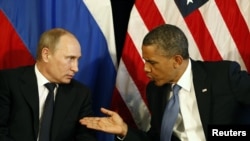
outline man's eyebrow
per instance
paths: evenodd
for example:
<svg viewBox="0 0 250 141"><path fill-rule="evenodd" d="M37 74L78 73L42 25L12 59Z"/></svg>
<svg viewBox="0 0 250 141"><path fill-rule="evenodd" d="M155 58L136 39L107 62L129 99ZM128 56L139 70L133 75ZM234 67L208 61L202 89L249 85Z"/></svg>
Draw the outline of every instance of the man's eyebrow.
<svg viewBox="0 0 250 141"><path fill-rule="evenodd" d="M145 62L153 63L157 63L158 62L150 59L145 59L144 58Z"/></svg>

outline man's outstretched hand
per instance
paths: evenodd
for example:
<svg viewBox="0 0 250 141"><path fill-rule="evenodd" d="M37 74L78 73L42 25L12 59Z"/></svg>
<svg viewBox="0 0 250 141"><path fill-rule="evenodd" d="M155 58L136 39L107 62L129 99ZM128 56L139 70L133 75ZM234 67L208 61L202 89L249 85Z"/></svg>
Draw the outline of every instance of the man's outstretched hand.
<svg viewBox="0 0 250 141"><path fill-rule="evenodd" d="M126 136L128 128L127 125L120 116L119 114L113 111L103 108L101 108L101 112L108 116L106 117L85 117L80 120L80 123L88 128L97 130L109 133L115 134L121 137L122 137Z"/></svg>

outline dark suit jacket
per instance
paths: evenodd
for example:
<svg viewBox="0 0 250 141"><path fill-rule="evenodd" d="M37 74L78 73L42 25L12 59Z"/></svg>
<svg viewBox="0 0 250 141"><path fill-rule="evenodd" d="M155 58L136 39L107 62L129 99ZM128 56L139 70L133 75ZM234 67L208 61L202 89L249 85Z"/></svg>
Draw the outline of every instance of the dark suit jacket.
<svg viewBox="0 0 250 141"><path fill-rule="evenodd" d="M38 93L37 80L35 75L34 66L29 66L16 69L5 71L7 70L0 71L0 141L36 141L38 136L39 124L39 102ZM52 132L52 141L96 141L96 140L92 132L79 124L79 119L85 116L89 116L93 114L91 104L91 94L89 89L75 80L72 80L70 84L59 84L58 92L56 96L54 113L52 129L51 134Z"/></svg>
<svg viewBox="0 0 250 141"><path fill-rule="evenodd" d="M198 108L203 128L206 138L208 137L208 125L220 125L241 124L250 123L250 112L249 108L250 102L250 75L245 72L240 72L240 67L237 63L228 61L220 62L205 62L195 61L191 60L192 66L193 80L196 97L198 104ZM151 126L150 130L146 133L140 131L135 129L129 128L127 136L125 137L125 141L160 141L160 135L161 123L164 110L165 106L167 102L166 100L170 90L171 85L167 84L161 87L155 86L153 82L150 82L147 87L147 93L148 105L152 115L151 120ZM244 121L244 116L248 116L248 121ZM175 136L171 140L178 140ZM207 89L207 91L203 92L202 89Z"/></svg>

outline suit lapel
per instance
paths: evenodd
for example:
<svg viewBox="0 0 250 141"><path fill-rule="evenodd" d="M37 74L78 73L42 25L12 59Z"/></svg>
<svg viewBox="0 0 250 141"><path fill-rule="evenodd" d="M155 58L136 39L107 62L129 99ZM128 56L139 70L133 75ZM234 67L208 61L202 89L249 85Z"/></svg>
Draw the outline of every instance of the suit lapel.
<svg viewBox="0 0 250 141"><path fill-rule="evenodd" d="M197 100L200 117L203 127L205 135L207 134L207 129L206 125L208 125L210 116L211 99L210 88L210 80L205 71L201 68L199 64L193 61L192 62L193 82L194 84L195 92Z"/></svg>
<svg viewBox="0 0 250 141"><path fill-rule="evenodd" d="M21 76L20 80L20 84L21 92L25 98L32 111L33 114L34 124L33 123L34 127L33 126L36 137L38 132L39 126L39 100L38 93L37 82L34 69L34 65L33 67L28 67L24 69L20 76Z"/></svg>

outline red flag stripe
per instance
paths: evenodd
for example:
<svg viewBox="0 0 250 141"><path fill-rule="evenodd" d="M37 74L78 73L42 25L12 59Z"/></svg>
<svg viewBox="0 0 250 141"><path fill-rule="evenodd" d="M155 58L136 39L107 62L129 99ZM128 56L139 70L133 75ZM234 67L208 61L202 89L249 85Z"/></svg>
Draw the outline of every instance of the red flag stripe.
<svg viewBox="0 0 250 141"><path fill-rule="evenodd" d="M136 0L135 3L135 5L141 16L147 28L150 30L159 25L159 24L163 24L165 23L161 15L161 14L158 9L153 0Z"/></svg>
<svg viewBox="0 0 250 141"><path fill-rule="evenodd" d="M124 118L122 119L131 125L130 126L137 128L137 126L134 121L130 111L129 110L126 105L126 104L122 98L121 95L117 89L115 87L112 99L112 103L111 104L112 110L116 111L120 115Z"/></svg>
<svg viewBox="0 0 250 141"><path fill-rule="evenodd" d="M1 28L0 35L0 40L1 38L0 47L0 61L1 59L0 65L0 69L3 69L12 68L25 65L29 65L34 64L35 60L33 58L30 53L25 46L19 36L16 32L12 25L7 18L1 9L0 12L0 30ZM14 57L15 59L15 60L13 59Z"/></svg>
<svg viewBox="0 0 250 141"><path fill-rule="evenodd" d="M199 11L197 10L195 11L186 17L185 16L185 20L188 26L199 49L200 53L204 60L222 60L222 58L219 53L207 28Z"/></svg>
<svg viewBox="0 0 250 141"><path fill-rule="evenodd" d="M250 19L249 12L250 6L250 2L246 0L238 0L236 1L240 10L242 15L243 15L244 19L248 26L249 32L250 30Z"/></svg>
<svg viewBox="0 0 250 141"><path fill-rule="evenodd" d="M123 49L122 58L127 69L129 73L130 77L132 77L133 80L135 84L139 90L144 101L146 101L145 92L145 86L148 82L149 81L145 74L143 68L144 70L144 64L141 58L139 53L137 52L136 48L133 43L133 42L128 34L126 37L127 37L125 43L126 48Z"/></svg>
<svg viewBox="0 0 250 141"><path fill-rule="evenodd" d="M144 71L133 71L133 66L138 68L143 67L143 64L137 66L138 62L143 63L143 61L140 61L141 57L141 43L143 38L147 32L156 26L163 24L163 22L176 25L182 29L187 36L189 41L189 52L192 59L199 60L220 60L225 59L238 61L245 69L244 65L246 61L237 49L240 44L250 44L242 39L238 40L239 36L235 39L233 34L237 33L239 35L242 31L240 30L232 32L225 18L223 13L221 12L221 7L226 6L225 11L231 8L231 5L237 3L230 0L231 4L225 5L228 2L222 1L224 3L220 5L216 4L217 1L209 1L184 18L183 17L174 1L156 1L152 2L151 0L147 1L137 0L131 12L127 36L125 43L121 61L122 67L119 66L118 73L117 80L126 77L121 77L121 75L129 75L125 83L121 80L117 81L118 91L120 92L121 96L130 112L133 112L133 103L135 103L135 99L139 102L145 103L146 100L142 100L138 99L138 95L143 99L145 93L137 88L140 87L137 83L146 84L137 80L137 75L141 75ZM235 12L243 11L242 21L245 20L246 24L245 28L250 25L249 22L249 8L250 2L236 1L242 7ZM146 130L139 124L142 123L150 125L148 118L144 118L149 114L145 114L139 117L135 117L135 114L131 113L134 122L138 128ZM141 113L148 112L143 106L136 109ZM238 21L234 23L237 24L236 28L243 22ZM194 0L187 4L197 4ZM134 97L131 96L132 91L134 91ZM240 43L236 43L236 39L237 39ZM129 90L125 91L125 86ZM242 48L246 52L246 48ZM249 29L243 31L248 31L249 34ZM229 19L230 13L227 18ZM139 55L136 57L133 55ZM250 65L248 61L247 65Z"/></svg>
<svg viewBox="0 0 250 141"><path fill-rule="evenodd" d="M250 50L248 49L250 44L250 33L249 31L246 23L243 16L242 16L240 11L235 0L227 0L226 4L224 1L216 0L216 4L217 4L220 11L227 26L232 36L243 59L246 65L248 71L249 70L250 72L250 60L249 58L250 54ZM237 27L234 26L237 25L241 25Z"/></svg>
<svg viewBox="0 0 250 141"><path fill-rule="evenodd" d="M149 111L145 102L141 96L141 91L140 93L138 89L136 84L135 86L134 80L130 76L126 67L122 59L120 62L120 63L117 76L117 83L116 87L119 91L119 93L126 104L126 106L129 110L130 111L137 126L138 127L143 127L143 129L148 129L149 127L149 125L144 123L146 121L147 124L150 120L150 116ZM122 117L124 116L126 117L122 111ZM118 101L113 101L116 102Z"/></svg>
<svg viewBox="0 0 250 141"><path fill-rule="evenodd" d="M243 69L246 69L244 62L240 55L233 39L227 27L215 2L216 1L211 1L200 8L199 9L199 10L203 17L203 19L210 33L217 48L217 49L224 60L233 60L237 61L241 64Z"/></svg>
<svg viewBox="0 0 250 141"><path fill-rule="evenodd" d="M145 26L144 22L136 8L137 7L133 7L132 11L133 14L130 15L130 18L135 19L130 21L127 34L125 41L125 46L122 53L122 58L118 70L117 78L116 87L121 97L125 102L127 107L131 113L136 126L142 129L147 130L150 126L147 124L150 120L150 113L147 107L146 103L146 93L145 95L146 83L149 81L145 74L143 69L144 65L143 61L141 57L141 46L142 40L144 36L148 31L147 27ZM119 77L124 74L130 76L124 77ZM129 121L125 121L130 124ZM122 114L122 116L127 116ZM115 103L118 101L114 101ZM140 28L137 27L140 26Z"/></svg>
<svg viewBox="0 0 250 141"><path fill-rule="evenodd" d="M191 34L187 25L176 4L173 0L169 0L171 1L157 1L157 6L162 14L166 22L166 23L175 25L181 28L186 35L189 41L189 51L191 58L199 60L204 60L199 52L197 45L194 39L193 38L192 34Z"/></svg>

